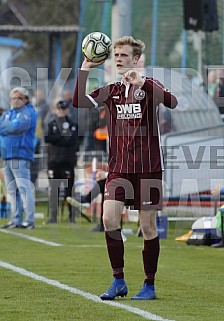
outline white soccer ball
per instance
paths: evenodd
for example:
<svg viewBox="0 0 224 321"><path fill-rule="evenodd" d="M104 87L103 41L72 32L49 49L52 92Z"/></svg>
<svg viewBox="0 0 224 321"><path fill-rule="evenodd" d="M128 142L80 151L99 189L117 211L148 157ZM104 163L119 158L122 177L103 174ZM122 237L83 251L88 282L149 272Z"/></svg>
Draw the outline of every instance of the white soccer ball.
<svg viewBox="0 0 224 321"><path fill-rule="evenodd" d="M109 57L112 43L110 38L106 35L104 33L98 32L94 32L89 34L83 39L82 46L82 51L85 57L89 60L93 62L100 62L105 60Z"/></svg>

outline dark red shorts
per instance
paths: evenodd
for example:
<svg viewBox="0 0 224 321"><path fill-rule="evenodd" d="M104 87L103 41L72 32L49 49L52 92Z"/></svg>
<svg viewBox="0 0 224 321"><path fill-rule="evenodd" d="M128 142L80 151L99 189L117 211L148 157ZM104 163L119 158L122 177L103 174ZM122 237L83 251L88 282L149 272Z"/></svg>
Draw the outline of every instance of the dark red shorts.
<svg viewBox="0 0 224 321"><path fill-rule="evenodd" d="M162 210L162 172L154 172L152 173L133 173L129 174L123 173L109 173L106 182L104 197L105 200L115 200L124 202L127 207L138 210L146 210L151 209Z"/></svg>

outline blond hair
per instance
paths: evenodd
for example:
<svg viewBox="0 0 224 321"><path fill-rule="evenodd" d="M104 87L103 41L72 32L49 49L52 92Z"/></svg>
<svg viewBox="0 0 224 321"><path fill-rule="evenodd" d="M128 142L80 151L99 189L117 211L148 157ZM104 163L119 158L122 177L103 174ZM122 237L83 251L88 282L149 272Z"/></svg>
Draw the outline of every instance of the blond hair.
<svg viewBox="0 0 224 321"><path fill-rule="evenodd" d="M114 49L118 46L128 45L132 47L133 49L133 54L134 56L138 55L140 57L145 48L145 46L144 42L138 39L135 39L131 36L124 36L118 39L114 42Z"/></svg>

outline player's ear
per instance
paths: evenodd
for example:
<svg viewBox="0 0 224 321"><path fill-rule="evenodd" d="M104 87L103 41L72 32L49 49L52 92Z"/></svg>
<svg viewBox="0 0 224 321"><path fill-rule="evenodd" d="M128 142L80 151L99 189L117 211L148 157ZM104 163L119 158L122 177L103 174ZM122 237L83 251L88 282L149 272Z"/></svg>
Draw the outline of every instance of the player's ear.
<svg viewBox="0 0 224 321"><path fill-rule="evenodd" d="M138 56L137 54L136 57L135 55L133 59L135 64L137 64L140 58L139 54Z"/></svg>

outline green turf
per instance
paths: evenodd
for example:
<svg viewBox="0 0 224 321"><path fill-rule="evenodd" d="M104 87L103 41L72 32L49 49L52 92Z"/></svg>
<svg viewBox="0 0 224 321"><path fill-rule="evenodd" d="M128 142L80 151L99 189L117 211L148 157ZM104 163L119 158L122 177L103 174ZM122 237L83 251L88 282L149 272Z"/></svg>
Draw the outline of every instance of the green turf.
<svg viewBox="0 0 224 321"><path fill-rule="evenodd" d="M224 250L203 246L189 246L184 243L174 241L175 237L187 231L187 226L176 225L171 223L167 239L161 241L161 252L156 283L158 299L153 301L134 302L129 299L140 289L143 279L143 270L141 260L142 239L134 235L127 235L128 239L125 245L125 271L130 294L125 298L116 299L115 302L123 303L130 306L139 308L167 319L179 321L224 321L223 265L224 257ZM20 237L0 232L0 260L47 278L58 281L69 286L98 296L107 289L112 279L104 241L104 232L94 233L89 230L96 224L90 224L83 219L78 218L77 223L72 225L67 222L65 213L64 221L56 225L44 225L42 220L38 220L36 229L31 231L13 230L13 231L31 235L46 240L61 243L62 247L54 247L24 239ZM68 321L73 320L88 321L131 321L144 320L144 318L124 310L85 299L80 296L19 274L4 268L0 268L1 289L0 294L0 321ZM132 227L136 233L137 227L134 223L125 223L125 227ZM37 211L46 213L46 207L40 207ZM1 219L0 223L4 224L5 220Z"/></svg>

